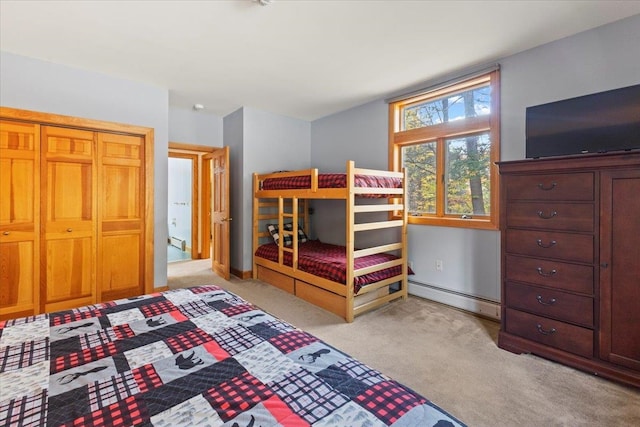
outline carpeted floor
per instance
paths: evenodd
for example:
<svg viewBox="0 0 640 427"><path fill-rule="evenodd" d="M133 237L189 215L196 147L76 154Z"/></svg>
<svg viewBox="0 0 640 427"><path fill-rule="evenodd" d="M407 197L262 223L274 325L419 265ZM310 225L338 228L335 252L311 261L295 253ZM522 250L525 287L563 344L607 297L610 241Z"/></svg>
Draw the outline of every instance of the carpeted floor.
<svg viewBox="0 0 640 427"><path fill-rule="evenodd" d="M392 303L377 310L356 318L355 322L348 324L336 316L262 282L233 278L229 283L210 271L210 260L171 263L168 268L168 287L175 288L209 284L218 284L276 316L311 333L417 391L470 426L640 426L640 391L530 355L516 355L498 348L496 344L499 324L440 304L416 297Z"/></svg>

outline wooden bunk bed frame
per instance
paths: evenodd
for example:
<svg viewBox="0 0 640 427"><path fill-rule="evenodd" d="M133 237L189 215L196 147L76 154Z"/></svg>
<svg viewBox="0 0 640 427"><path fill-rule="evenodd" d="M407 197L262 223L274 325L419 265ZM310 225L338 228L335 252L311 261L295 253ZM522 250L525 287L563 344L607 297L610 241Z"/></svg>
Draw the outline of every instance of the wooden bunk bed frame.
<svg viewBox="0 0 640 427"><path fill-rule="evenodd" d="M318 169L312 169L266 174L254 174L253 181L254 194L253 209L253 277L275 286L342 317L348 322L352 322L356 316L379 307L396 299L407 299L407 275L408 270L407 253L407 195L405 190L407 181L405 172L399 172L356 168L354 161L348 161L346 167L346 186L342 188L318 188ZM348 285L319 277L298 269L298 232L295 226L292 231L284 231L283 223L302 224L304 231L308 236L309 216L308 202L312 199L340 199L346 201L346 281ZM262 241L272 238L263 225L277 220L281 235L289 234L293 242L292 246L284 246L284 238L279 238L278 263L254 255ZM400 240L393 243L358 249L354 247L356 233L387 228L400 228ZM310 175L311 186L305 189L279 190L262 190L262 181L271 178L280 178ZM363 286L355 296L353 278L398 265L402 265L401 274ZM402 179L402 188L378 188L356 187L355 175L397 178ZM369 267L354 269L354 260L359 257L390 252L398 255L398 259ZM393 212L395 219L390 216L388 221L368 222L357 221L357 213ZM389 195L386 204L355 204L356 197L365 194ZM284 252L292 253L292 266L284 265ZM390 285L399 283L399 290L390 291Z"/></svg>

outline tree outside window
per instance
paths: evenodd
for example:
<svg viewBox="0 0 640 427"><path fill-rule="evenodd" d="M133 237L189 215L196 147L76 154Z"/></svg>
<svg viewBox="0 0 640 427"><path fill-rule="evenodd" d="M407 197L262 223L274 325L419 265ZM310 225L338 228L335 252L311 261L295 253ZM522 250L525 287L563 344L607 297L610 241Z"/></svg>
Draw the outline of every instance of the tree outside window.
<svg viewBox="0 0 640 427"><path fill-rule="evenodd" d="M393 170L407 169L408 182L410 223L477 228L497 229L498 225L498 183L495 163L499 156L499 99L498 70L446 88L390 103L390 156Z"/></svg>

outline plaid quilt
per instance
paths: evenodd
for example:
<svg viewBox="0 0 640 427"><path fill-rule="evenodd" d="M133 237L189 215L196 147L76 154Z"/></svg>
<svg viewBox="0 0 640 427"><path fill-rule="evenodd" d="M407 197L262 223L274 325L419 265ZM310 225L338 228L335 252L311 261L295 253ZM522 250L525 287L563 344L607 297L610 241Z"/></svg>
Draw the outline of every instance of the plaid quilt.
<svg viewBox="0 0 640 427"><path fill-rule="evenodd" d="M48 314L0 322L0 426L227 426L231 427L306 426L462 426L460 422L415 392L314 337L276 318L217 286L203 286L157 293Z"/></svg>

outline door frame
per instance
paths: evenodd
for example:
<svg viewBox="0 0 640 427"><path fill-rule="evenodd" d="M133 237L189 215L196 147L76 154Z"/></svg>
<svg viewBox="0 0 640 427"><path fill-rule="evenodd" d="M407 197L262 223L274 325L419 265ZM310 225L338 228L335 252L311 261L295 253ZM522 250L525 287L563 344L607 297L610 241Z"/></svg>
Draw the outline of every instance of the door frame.
<svg viewBox="0 0 640 427"><path fill-rule="evenodd" d="M199 216L200 220L194 223L200 232L196 231L200 245L203 250L199 251L197 257L192 257L192 259L207 259L211 257L211 250L206 251L206 248L211 248L211 237L210 212L209 207L211 203L210 197L211 181L210 174L205 164L202 159L204 155L213 153L222 148L170 141L168 144L169 156L174 153L179 154L189 154L197 156L199 166L198 171L198 178L193 180L194 185L200 182L198 195L200 202ZM193 226L194 222L192 221L192 235L196 228ZM193 216L195 209L192 209L192 216Z"/></svg>

